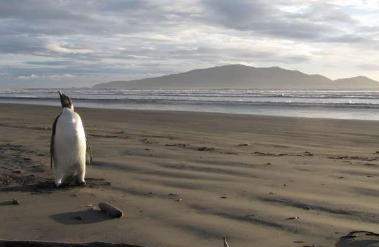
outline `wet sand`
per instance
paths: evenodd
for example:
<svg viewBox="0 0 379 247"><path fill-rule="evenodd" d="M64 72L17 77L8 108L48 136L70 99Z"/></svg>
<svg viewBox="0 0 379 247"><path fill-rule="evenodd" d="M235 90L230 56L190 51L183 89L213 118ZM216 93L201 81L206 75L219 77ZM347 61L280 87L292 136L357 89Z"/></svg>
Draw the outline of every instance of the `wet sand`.
<svg viewBox="0 0 379 247"><path fill-rule="evenodd" d="M49 152L51 125L60 111L59 107L0 104L0 235L0 239L78 242L91 242L96 241L135 244L154 247L223 246L222 237L226 236L231 247L244 246L349 246L350 242L362 247L375 242L378 236L360 233L355 237L342 237L353 231L379 232L379 123L374 121L358 121L252 116L200 113L86 109L76 109L82 117L93 152L94 161L87 169L87 186L56 189L53 184L49 161ZM109 202L123 210L124 216L120 219L113 219L96 209L99 202ZM17 200L21 205L14 205L13 199Z"/></svg>

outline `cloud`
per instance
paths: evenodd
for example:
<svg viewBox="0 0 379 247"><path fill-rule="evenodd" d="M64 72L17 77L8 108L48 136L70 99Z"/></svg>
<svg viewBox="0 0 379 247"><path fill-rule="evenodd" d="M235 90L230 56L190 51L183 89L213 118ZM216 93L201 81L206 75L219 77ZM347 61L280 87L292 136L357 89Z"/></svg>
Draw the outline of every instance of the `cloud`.
<svg viewBox="0 0 379 247"><path fill-rule="evenodd" d="M361 70L372 71L379 71L379 65L375 64L361 64L356 67Z"/></svg>
<svg viewBox="0 0 379 247"><path fill-rule="evenodd" d="M62 44L56 43L51 43L46 45L46 48L50 51L61 53L76 54L85 54L92 53L93 51L88 49L74 48L64 47L68 44L66 43Z"/></svg>
<svg viewBox="0 0 379 247"><path fill-rule="evenodd" d="M258 1L240 0L231 1L225 0L203 0L204 10L203 21L214 25L242 31L249 31L256 35L263 35L294 40L305 40L317 42L350 42L350 39L331 39L330 36L347 36L344 31L344 25L356 25L359 23L338 6L321 1L308 1L306 5L295 5L289 1L291 4L273 4L272 2L257 0Z"/></svg>
<svg viewBox="0 0 379 247"><path fill-rule="evenodd" d="M30 54L43 51L44 49L43 47L45 42L42 39L34 37L29 37L26 35L3 35L0 39L0 53L19 53Z"/></svg>
<svg viewBox="0 0 379 247"><path fill-rule="evenodd" d="M100 82L118 79L133 79L179 72L229 63L239 63L265 67L270 66L279 66L314 73L328 73L334 75L348 71L359 72L359 64L378 64L379 58L376 54L379 37L379 4L372 1L351 0L347 1L337 0L304 1L296 0L183 0L179 1L163 0L88 0L84 1L66 0L33 0L32 4L26 4L26 0L0 0L0 72L8 76L3 76L0 84L8 85L39 81L44 85L56 85L57 78L64 78L71 85L90 85ZM331 69L325 71L325 66Z"/></svg>
<svg viewBox="0 0 379 247"><path fill-rule="evenodd" d="M74 75L68 74L57 74L43 75L39 75L31 74L29 75L25 75L17 76L16 79L19 80L30 80L45 79L56 80L71 79L75 77Z"/></svg>
<svg viewBox="0 0 379 247"><path fill-rule="evenodd" d="M73 78L76 76L69 74L65 74L61 75L48 75L47 77L54 80L69 79Z"/></svg>
<svg viewBox="0 0 379 247"><path fill-rule="evenodd" d="M69 61L27 61L23 62L26 64L33 65L52 66L62 66L71 65L75 62Z"/></svg>
<svg viewBox="0 0 379 247"><path fill-rule="evenodd" d="M33 74L29 75L25 76L26 75L21 76L17 76L16 79L23 80L28 80L40 78L40 76Z"/></svg>

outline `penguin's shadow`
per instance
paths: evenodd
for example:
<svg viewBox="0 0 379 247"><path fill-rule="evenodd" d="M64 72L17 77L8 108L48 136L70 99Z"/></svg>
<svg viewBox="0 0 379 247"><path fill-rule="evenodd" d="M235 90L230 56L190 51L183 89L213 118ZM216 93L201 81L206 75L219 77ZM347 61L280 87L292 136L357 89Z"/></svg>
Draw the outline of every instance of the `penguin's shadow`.
<svg viewBox="0 0 379 247"><path fill-rule="evenodd" d="M57 189L52 181L38 181L40 182L30 184L18 185L10 187L6 187L0 188L0 192L22 192L41 193L50 193L56 191Z"/></svg>
<svg viewBox="0 0 379 247"><path fill-rule="evenodd" d="M72 212L63 213L50 215L49 218L59 223L66 225L91 224L96 223L97 223L113 219L108 215L100 211L95 210L91 209L89 209L87 210Z"/></svg>
<svg viewBox="0 0 379 247"><path fill-rule="evenodd" d="M11 206L14 205L12 206L16 205L12 202L14 201L2 201L4 202L0 202L0 206Z"/></svg>
<svg viewBox="0 0 379 247"><path fill-rule="evenodd" d="M88 185L84 186L72 184L64 184L58 188L55 185L53 180L51 179L42 179L39 181L29 183L31 184L26 184L0 188L0 192L30 192L33 194L41 194L51 193L59 190L62 191L68 191L74 188L79 188L86 187L95 188L103 186L110 186L111 183L104 180L105 179L99 178L86 178L87 184Z"/></svg>

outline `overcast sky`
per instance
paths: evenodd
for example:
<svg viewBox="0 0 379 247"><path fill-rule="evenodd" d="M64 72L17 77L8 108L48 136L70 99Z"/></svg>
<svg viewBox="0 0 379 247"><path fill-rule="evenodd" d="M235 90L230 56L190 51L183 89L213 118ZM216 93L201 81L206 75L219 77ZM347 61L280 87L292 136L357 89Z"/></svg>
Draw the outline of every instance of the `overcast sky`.
<svg viewBox="0 0 379 247"><path fill-rule="evenodd" d="M322 74L333 79L363 75L379 80L379 0L373 0L260 0L73 0L0 0L0 87L48 87L89 86L102 82L152 77L195 69L237 63L259 67L279 66L284 68L312 74Z"/></svg>

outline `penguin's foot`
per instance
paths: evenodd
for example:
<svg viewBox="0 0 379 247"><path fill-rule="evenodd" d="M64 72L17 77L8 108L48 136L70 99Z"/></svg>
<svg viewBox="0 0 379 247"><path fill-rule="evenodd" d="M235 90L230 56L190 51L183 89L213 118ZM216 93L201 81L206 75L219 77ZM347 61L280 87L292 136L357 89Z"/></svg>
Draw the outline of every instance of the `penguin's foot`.
<svg viewBox="0 0 379 247"><path fill-rule="evenodd" d="M86 182L84 181L79 181L78 180L77 185L81 186L85 186L86 184Z"/></svg>
<svg viewBox="0 0 379 247"><path fill-rule="evenodd" d="M62 182L60 181L56 182L55 183L56 188L61 188L62 186Z"/></svg>

